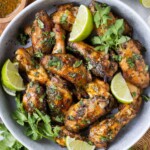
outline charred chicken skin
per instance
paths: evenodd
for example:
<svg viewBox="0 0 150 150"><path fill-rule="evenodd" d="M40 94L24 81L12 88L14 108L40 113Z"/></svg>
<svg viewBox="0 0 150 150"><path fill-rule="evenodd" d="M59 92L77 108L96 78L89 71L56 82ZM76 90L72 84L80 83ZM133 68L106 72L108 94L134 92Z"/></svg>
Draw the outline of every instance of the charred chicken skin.
<svg viewBox="0 0 150 150"><path fill-rule="evenodd" d="M41 10L41 11L37 13L34 21L32 27L31 36L32 44L34 51L34 53L39 53L39 52L43 53L47 53L51 52L51 50L53 43L51 43L51 37L52 39L51 35L52 27L53 25L51 20L47 13L45 11Z"/></svg>
<svg viewBox="0 0 150 150"><path fill-rule="evenodd" d="M115 102L112 96L109 92L109 88L103 89L103 87L108 86L102 81L97 81L96 79L95 83L89 83L90 85L86 87L86 88L89 93L91 98L87 99L82 99L77 103L71 106L71 107L68 111L65 120L65 125L68 130L74 132L78 132L88 126L95 121L112 110L114 107ZM95 86L93 86L90 84L95 84ZM93 89L94 88L96 89Z"/></svg>
<svg viewBox="0 0 150 150"><path fill-rule="evenodd" d="M63 28L64 29L68 31L71 31L73 23L75 22L76 15L78 10L78 7L73 6L73 4L67 4L63 5L62 4L59 8L58 6L58 10L52 15L52 19L55 24L60 24Z"/></svg>
<svg viewBox="0 0 150 150"><path fill-rule="evenodd" d="M72 55L68 54L52 54L50 55L46 55L42 58L41 63L46 70L58 75L63 78L78 86L82 86L86 84L87 82L91 81L91 77L90 73L86 70L86 67L82 64L80 60L76 58ZM78 63L80 64L76 65L74 65Z"/></svg>
<svg viewBox="0 0 150 150"><path fill-rule="evenodd" d="M66 137L69 136L72 138L74 138L78 140L83 140L83 139L79 134L75 133L73 133L69 131L64 127L66 126L62 126L60 131L58 135L55 140L59 145L65 147L66 145Z"/></svg>
<svg viewBox="0 0 150 150"><path fill-rule="evenodd" d="M66 53L65 46L65 32L61 27L59 24L55 24L54 28L53 29L54 34L55 32L55 36L56 42L52 52L53 54L56 53Z"/></svg>
<svg viewBox="0 0 150 150"><path fill-rule="evenodd" d="M104 53L106 52L101 52L95 51L94 47L91 46L83 42L69 42L68 44L70 48L69 49L70 51L74 53L78 53L82 56L84 57L84 58L87 62L88 67L92 72L95 76L101 77L105 78L103 77L109 77L109 78L113 76L116 71L117 71L118 67L117 63L109 60L109 54Z"/></svg>
<svg viewBox="0 0 150 150"><path fill-rule="evenodd" d="M34 82L30 82L27 86L27 88L25 94L23 96L23 105L26 111L30 113L32 113L36 110L34 109L37 109L41 111L46 112L46 101L45 97L46 95L44 91L45 91L43 87L38 83Z"/></svg>
<svg viewBox="0 0 150 150"><path fill-rule="evenodd" d="M18 49L16 52L16 59L19 63L20 67L25 71L29 79L33 82L37 82L43 85L47 85L46 86L47 102L53 117L52 118L53 120L61 123L64 118L65 113L69 108L72 103L72 94L68 89L65 81L64 81L58 77L54 76L55 75L49 76L41 64L37 66L37 62L33 60L30 54L24 49Z"/></svg>
<svg viewBox="0 0 150 150"><path fill-rule="evenodd" d="M118 51L117 51L118 53L122 58L121 62L119 64L122 70L124 78L128 81L135 85L136 86L140 88L146 88L149 84L149 75L148 70L142 55L141 56L142 49L141 44L139 42L132 40L129 41L123 44L122 45Z"/></svg>
<svg viewBox="0 0 150 150"><path fill-rule="evenodd" d="M115 114L114 117L107 119L104 120L91 126L89 134L89 140L95 144L97 148L106 148L111 141L116 137L120 130L134 118L137 114L140 108L142 101L141 97L139 97L140 91L140 89L139 89L133 85L128 83L128 86L131 92L135 92L136 93L136 97L135 97L133 102L130 104L122 104L121 108L118 113Z"/></svg>
<svg viewBox="0 0 150 150"><path fill-rule="evenodd" d="M63 80L57 76L52 76L50 81L47 82L46 86L47 102L50 109L51 115L53 120L57 122L62 123L64 122L64 118L67 111L70 107L72 103L72 94L68 89L66 81Z"/></svg>

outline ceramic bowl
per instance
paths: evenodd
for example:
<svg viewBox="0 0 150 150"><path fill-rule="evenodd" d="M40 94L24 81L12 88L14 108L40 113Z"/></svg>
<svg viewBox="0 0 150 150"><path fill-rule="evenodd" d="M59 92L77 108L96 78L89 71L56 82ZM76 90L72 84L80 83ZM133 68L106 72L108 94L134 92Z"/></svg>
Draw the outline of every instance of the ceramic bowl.
<svg viewBox="0 0 150 150"><path fill-rule="evenodd" d="M17 8L10 14L4 18L0 18L0 24L3 23L1 24L5 23L10 22L19 12L23 10L26 5L28 0L21 0L21 2Z"/></svg>
<svg viewBox="0 0 150 150"><path fill-rule="evenodd" d="M6 59L11 58L14 54L15 50L20 46L16 44L16 37L18 33L20 28L29 23L33 21L36 12L42 9L46 10L49 14L55 11L56 5L64 3L74 2L78 4L83 4L88 5L90 2L90 0L60 0L62 1L56 0L38 0L27 7L16 17L13 20L7 27L3 33L0 40L0 66L1 68ZM7 127L16 138L30 150L61 150L65 149L50 141L46 140L37 141L33 141L24 135L23 128L18 125L12 118L12 113L15 109L15 102L13 97L9 96L4 92L0 85L0 115L3 121ZM148 102L143 104L141 110L135 119L125 127L121 131L113 143L112 142L108 150L126 150L139 140L150 127L150 102ZM123 17L128 20L129 24L133 27L134 31L134 38L139 40L143 44L147 50L144 57L145 57L146 63L150 65L150 29L141 17L134 11L128 6L122 2L118 0L97 0L100 2L104 2L110 5L114 11ZM146 93L150 95L150 88L147 88Z"/></svg>

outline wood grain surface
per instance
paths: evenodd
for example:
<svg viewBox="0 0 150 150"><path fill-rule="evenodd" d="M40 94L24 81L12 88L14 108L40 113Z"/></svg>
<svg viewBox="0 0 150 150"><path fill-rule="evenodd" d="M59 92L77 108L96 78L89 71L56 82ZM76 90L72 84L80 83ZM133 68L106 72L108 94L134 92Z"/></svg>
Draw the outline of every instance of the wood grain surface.
<svg viewBox="0 0 150 150"><path fill-rule="evenodd" d="M150 128L145 135L132 147L131 146L130 150L150 150ZM8 23L6 24L1 24L0 27L0 34L1 34L3 30L4 30ZM34 0L28 0L28 4L32 3Z"/></svg>

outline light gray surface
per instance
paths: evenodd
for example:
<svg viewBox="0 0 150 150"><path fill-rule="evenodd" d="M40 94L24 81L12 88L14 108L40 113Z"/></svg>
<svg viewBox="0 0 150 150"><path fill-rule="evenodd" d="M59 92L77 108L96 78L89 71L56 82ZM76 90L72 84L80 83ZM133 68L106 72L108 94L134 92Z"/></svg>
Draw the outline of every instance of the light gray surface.
<svg viewBox="0 0 150 150"><path fill-rule="evenodd" d="M150 8L146 8L140 4L139 0L119 0L125 3L131 7L133 8L131 9L134 9L147 23L148 19L149 15L150 17ZM150 25L149 26L150 28Z"/></svg>
<svg viewBox="0 0 150 150"><path fill-rule="evenodd" d="M8 57L12 58L11 57L18 46L14 44L15 38L18 32L19 27L24 25L29 22L34 18L34 14L40 9L48 9L52 11L54 11L54 7L52 6L57 2L54 0L49 1L47 0L42 0L42 2L38 1L34 4L32 4L29 6L18 15L8 26L1 37L0 44L1 49L0 50L0 68L5 61ZM28 148L32 150L61 150L63 149L49 141L45 140L40 141L36 142L31 140L23 134L23 128L16 124L14 120L12 118L12 113L15 108L14 106L15 104L13 98L5 94L0 87L0 115L7 127L16 138ZM150 108L150 101L149 103L145 103L142 109L137 117L127 126L123 129L117 137L117 138L111 145L109 149L110 150L125 150L132 146L146 131L150 126L150 111L149 106ZM150 52L150 30L143 20L131 9L122 3L117 0L99 0L99 1L107 3L111 5L114 10L118 12L127 19L134 29L134 36L137 40L138 38L148 50L145 58L146 58L148 64L150 65L150 58L149 60ZM83 1L81 0L77 0L75 1L81 3L83 3ZM69 1L67 0L63 0L63 2L69 2ZM85 3L88 4L89 0L86 0ZM71 2L76 0L71 0L70 1ZM148 88L147 92L150 91Z"/></svg>

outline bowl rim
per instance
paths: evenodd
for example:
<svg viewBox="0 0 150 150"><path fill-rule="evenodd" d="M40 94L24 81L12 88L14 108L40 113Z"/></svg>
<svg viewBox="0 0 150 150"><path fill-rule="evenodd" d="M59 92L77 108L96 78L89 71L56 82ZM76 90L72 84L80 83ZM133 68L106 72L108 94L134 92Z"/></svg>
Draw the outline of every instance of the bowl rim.
<svg viewBox="0 0 150 150"><path fill-rule="evenodd" d="M29 5L18 14L9 24L5 29L1 36L0 41L0 45L2 44L3 40L3 39L5 36L5 35L9 29L14 23L16 21L27 11L32 9L35 6L39 5L41 2L41 5L43 1L48 1L46 0L38 0L34 2ZM129 6L122 1L118 0L111 0L114 1L122 6L127 9L131 11L129 12L132 12L134 16L136 16L145 27L148 32L150 33L150 29L148 25L140 15L134 10ZM28 144L24 141L20 139L20 138L15 132L9 125L5 119L4 115L3 117L1 110L0 112L0 116L2 120L8 129L16 139L26 147L29 149L32 149L29 144ZM136 135L136 139L133 139L133 142L129 142L131 143L121 150L125 150L128 149L132 146L147 132L150 127L150 121L149 124L147 124L146 128L143 129L141 133L141 134ZM63 0L61 1L64 2ZM78 2L77 0L76 2Z"/></svg>
<svg viewBox="0 0 150 150"><path fill-rule="evenodd" d="M22 11L25 7L28 1L29 0L21 0L21 2L18 7L16 7L14 11L7 16L3 18L0 18L0 23L5 23L10 22L20 11L21 13L21 9Z"/></svg>

